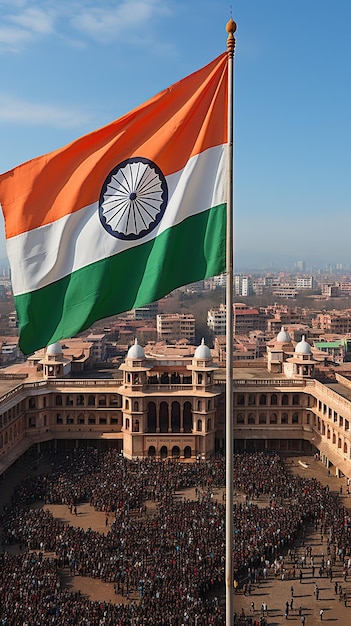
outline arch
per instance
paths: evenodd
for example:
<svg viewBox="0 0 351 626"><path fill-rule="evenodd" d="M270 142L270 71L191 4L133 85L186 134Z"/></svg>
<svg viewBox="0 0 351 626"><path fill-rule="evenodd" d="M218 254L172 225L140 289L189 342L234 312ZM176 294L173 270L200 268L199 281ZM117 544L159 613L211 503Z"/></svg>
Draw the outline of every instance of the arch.
<svg viewBox="0 0 351 626"><path fill-rule="evenodd" d="M198 384L201 385L203 382L203 377L202 373L198 373L197 376L198 380Z"/></svg>
<svg viewBox="0 0 351 626"><path fill-rule="evenodd" d="M179 434L180 430L180 405L178 401L173 401L171 407L171 429L173 433L178 432Z"/></svg>
<svg viewBox="0 0 351 626"><path fill-rule="evenodd" d="M56 406L62 406L62 396L59 394L58 393L55 397L55 402Z"/></svg>
<svg viewBox="0 0 351 626"><path fill-rule="evenodd" d="M202 430L202 421L203 420L199 419L197 421L197 431L201 432Z"/></svg>
<svg viewBox="0 0 351 626"><path fill-rule="evenodd" d="M165 445L161 447L160 452L160 458L163 459L167 458L168 454L168 449Z"/></svg>
<svg viewBox="0 0 351 626"><path fill-rule="evenodd" d="M192 432L192 407L190 402L186 401L183 406L183 426L184 432L188 433Z"/></svg>
<svg viewBox="0 0 351 626"><path fill-rule="evenodd" d="M277 394L273 393L272 395L271 393L271 397L270 401L271 405L275 405L274 406L278 404L278 401Z"/></svg>
<svg viewBox="0 0 351 626"><path fill-rule="evenodd" d="M73 406L73 399L72 395L69 394L67 395L66 396L65 402L66 406Z"/></svg>
<svg viewBox="0 0 351 626"><path fill-rule="evenodd" d="M208 418L207 421L207 432L211 431L212 427L212 422L211 418Z"/></svg>
<svg viewBox="0 0 351 626"><path fill-rule="evenodd" d="M340 450L342 446L342 442L340 436L338 439L338 447Z"/></svg>
<svg viewBox="0 0 351 626"><path fill-rule="evenodd" d="M150 432L156 432L156 406L154 402L149 402L148 405L147 426L147 431Z"/></svg>
<svg viewBox="0 0 351 626"><path fill-rule="evenodd" d="M327 434L327 439L330 439L331 435L330 429L328 427Z"/></svg>
<svg viewBox="0 0 351 626"><path fill-rule="evenodd" d="M77 421L78 425L84 425L85 423L85 417L83 413L82 413L78 414L78 416Z"/></svg>
<svg viewBox="0 0 351 626"><path fill-rule="evenodd" d="M266 405L267 403L267 398L266 394L261 394L259 400L259 404L262 405Z"/></svg>
<svg viewBox="0 0 351 626"><path fill-rule="evenodd" d="M139 420L137 419L133 421L133 432L139 432L140 427Z"/></svg>
<svg viewBox="0 0 351 626"><path fill-rule="evenodd" d="M299 394L295 394L297 393L293 394L292 402L293 406L294 404L295 406L300 404L300 398Z"/></svg>
<svg viewBox="0 0 351 626"><path fill-rule="evenodd" d="M248 403L251 407L252 406L256 405L256 395L251 393L251 395L250 393L248 399Z"/></svg>
<svg viewBox="0 0 351 626"><path fill-rule="evenodd" d="M125 423L127 431L128 430L130 429L130 418L126 418Z"/></svg>
<svg viewBox="0 0 351 626"><path fill-rule="evenodd" d="M35 399L34 397L30 397L29 400L29 404L28 402L29 409L33 409L36 408L36 404Z"/></svg>
<svg viewBox="0 0 351 626"><path fill-rule="evenodd" d="M149 445L148 452L148 456L154 458L156 457L156 450L155 446L151 445L150 447Z"/></svg>
<svg viewBox="0 0 351 626"><path fill-rule="evenodd" d="M179 459L180 457L180 450L179 446L175 445L172 448L172 458L175 459Z"/></svg>
<svg viewBox="0 0 351 626"><path fill-rule="evenodd" d="M88 406L95 406L95 395L90 394L88 397Z"/></svg>
<svg viewBox="0 0 351 626"><path fill-rule="evenodd" d="M212 401L213 400L209 399L207 405L207 409L209 412L212 408Z"/></svg>
<svg viewBox="0 0 351 626"><path fill-rule="evenodd" d="M248 416L248 424L255 424L255 415L252 413L251 412Z"/></svg>
<svg viewBox="0 0 351 626"><path fill-rule="evenodd" d="M281 417L281 424L288 424L288 415L287 413L283 413Z"/></svg>
<svg viewBox="0 0 351 626"><path fill-rule="evenodd" d="M344 442L343 451L344 454L347 454L348 450L347 442Z"/></svg>
<svg viewBox="0 0 351 626"><path fill-rule="evenodd" d="M191 458L192 454L192 451L190 446L185 446L184 451L184 458Z"/></svg>
<svg viewBox="0 0 351 626"><path fill-rule="evenodd" d="M337 434L333 433L332 442L334 444L336 444L336 435Z"/></svg>
<svg viewBox="0 0 351 626"><path fill-rule="evenodd" d="M106 397L105 395L101 395L100 397L99 395L98 401L98 405L101 406L106 406Z"/></svg>
<svg viewBox="0 0 351 626"><path fill-rule="evenodd" d="M238 413L237 416L237 424L244 424L244 414L242 413Z"/></svg>
<svg viewBox="0 0 351 626"><path fill-rule="evenodd" d="M267 417L265 413L260 413L259 418L259 424L266 424L267 422Z"/></svg>
<svg viewBox="0 0 351 626"><path fill-rule="evenodd" d="M120 396L117 394L111 394L111 395L109 398L109 405L112 407L119 407L121 406L120 401Z"/></svg>
<svg viewBox="0 0 351 626"><path fill-rule="evenodd" d="M78 394L76 398L76 405L79 406L84 406L85 402L84 395L80 394Z"/></svg>
<svg viewBox="0 0 351 626"><path fill-rule="evenodd" d="M285 406L289 405L289 399L288 394L283 394L282 397L282 405Z"/></svg>
<svg viewBox="0 0 351 626"><path fill-rule="evenodd" d="M36 426L36 417L34 416L30 416L28 420L28 427L31 428L35 428Z"/></svg>
<svg viewBox="0 0 351 626"><path fill-rule="evenodd" d="M134 411L138 412L139 410L139 403L136 399L136 401L134 401Z"/></svg>
<svg viewBox="0 0 351 626"><path fill-rule="evenodd" d="M240 393L239 395L238 393L237 404L240 405L244 405L245 401L245 397L244 394Z"/></svg>
<svg viewBox="0 0 351 626"><path fill-rule="evenodd" d="M299 414L296 412L294 412L292 416L292 424L298 424L299 422Z"/></svg>
<svg viewBox="0 0 351 626"><path fill-rule="evenodd" d="M160 433L164 433L168 432L168 405L165 401L160 403L159 416L159 421Z"/></svg>
<svg viewBox="0 0 351 626"><path fill-rule="evenodd" d="M202 411L202 402L203 401L199 400L197 402L197 411Z"/></svg>
<svg viewBox="0 0 351 626"><path fill-rule="evenodd" d="M270 424L277 424L278 420L277 418L277 414L275 413L271 413L270 416Z"/></svg>

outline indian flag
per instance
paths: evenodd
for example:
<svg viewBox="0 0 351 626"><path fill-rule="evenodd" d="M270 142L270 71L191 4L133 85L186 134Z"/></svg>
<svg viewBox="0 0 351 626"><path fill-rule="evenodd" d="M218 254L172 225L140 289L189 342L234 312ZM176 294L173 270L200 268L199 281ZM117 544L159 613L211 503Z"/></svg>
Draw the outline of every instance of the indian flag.
<svg viewBox="0 0 351 626"><path fill-rule="evenodd" d="M20 330L20 349L27 354L56 341L74 336L98 320L156 301L180 286L225 272L225 253L227 134L227 54L224 53L205 67L190 75L112 123L83 137L60 149L27 162L0 176L0 200L4 214L7 249L12 275L12 283Z"/></svg>

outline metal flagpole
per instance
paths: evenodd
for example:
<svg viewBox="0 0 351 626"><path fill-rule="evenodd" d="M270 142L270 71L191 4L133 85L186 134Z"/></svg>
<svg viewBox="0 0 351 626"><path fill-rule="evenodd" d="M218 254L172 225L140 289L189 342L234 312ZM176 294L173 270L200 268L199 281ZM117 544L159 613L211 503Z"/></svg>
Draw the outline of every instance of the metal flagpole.
<svg viewBox="0 0 351 626"><path fill-rule="evenodd" d="M234 125L233 118L233 95L234 57L236 24L231 17L226 26L226 30L228 34L227 42L228 64L228 163L227 186L227 214L226 237L226 419L226 533L225 538L226 544L225 567L226 599L226 626L233 626L234 622L233 558L233 422L233 296L233 199L233 167L234 163L233 152L233 129Z"/></svg>

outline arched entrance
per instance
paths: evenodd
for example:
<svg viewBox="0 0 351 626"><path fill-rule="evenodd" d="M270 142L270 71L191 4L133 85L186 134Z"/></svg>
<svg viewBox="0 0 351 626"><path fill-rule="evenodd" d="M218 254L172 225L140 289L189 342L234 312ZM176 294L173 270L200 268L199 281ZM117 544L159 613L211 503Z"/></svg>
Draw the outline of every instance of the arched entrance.
<svg viewBox="0 0 351 626"><path fill-rule="evenodd" d="M168 451L167 446L162 446L160 452L160 458L163 459L167 458L168 454Z"/></svg>
<svg viewBox="0 0 351 626"><path fill-rule="evenodd" d="M156 457L156 451L155 446L149 446L148 452L148 456L152 458Z"/></svg>
<svg viewBox="0 0 351 626"><path fill-rule="evenodd" d="M172 451L172 458L175 459L179 459L180 457L180 450L179 446L173 446Z"/></svg>
<svg viewBox="0 0 351 626"><path fill-rule="evenodd" d="M184 458L191 458L192 454L191 448L190 446L186 446L184 449Z"/></svg>

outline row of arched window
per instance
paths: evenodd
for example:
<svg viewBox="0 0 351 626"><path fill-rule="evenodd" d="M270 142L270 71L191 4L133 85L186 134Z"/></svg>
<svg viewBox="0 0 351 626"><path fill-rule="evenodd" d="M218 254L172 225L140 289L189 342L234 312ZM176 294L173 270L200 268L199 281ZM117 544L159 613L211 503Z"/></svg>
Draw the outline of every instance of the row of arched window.
<svg viewBox="0 0 351 626"><path fill-rule="evenodd" d="M122 401L121 396L117 394L105 395L98 395L90 394L86 396L82 394L69 394L65 395L57 394L55 398L55 402L56 406L100 406L122 407Z"/></svg>
<svg viewBox="0 0 351 626"><path fill-rule="evenodd" d="M288 413L283 413L278 415L277 413L257 413L259 414L249 413L246 417L244 413L239 412L236 415L235 423L240 425L241 424L270 424L274 425L283 424L299 424L300 422L299 416L298 412L294 412L291 416L290 421Z"/></svg>
<svg viewBox="0 0 351 626"><path fill-rule="evenodd" d="M296 393L294 394L283 394L279 395L275 393L269 394L264 393L260 394L256 394L252 393L248 394L238 393L236 396L236 404L239 406L253 406L257 405L262 406L279 406L277 405L285 406L289 406L291 405L296 406L300 404L300 395Z"/></svg>

